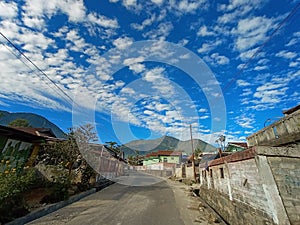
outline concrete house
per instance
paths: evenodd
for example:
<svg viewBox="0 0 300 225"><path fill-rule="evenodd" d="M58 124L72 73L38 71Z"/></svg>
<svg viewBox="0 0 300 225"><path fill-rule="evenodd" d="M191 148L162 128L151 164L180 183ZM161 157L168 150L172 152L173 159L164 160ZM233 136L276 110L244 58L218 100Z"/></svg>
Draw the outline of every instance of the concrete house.
<svg viewBox="0 0 300 225"><path fill-rule="evenodd" d="M55 136L51 130L47 128L17 128L4 126L0 125L0 173L6 173L12 171L14 172L23 168L25 164L31 166L34 161L40 147L40 145L53 138L55 138Z"/></svg>
<svg viewBox="0 0 300 225"><path fill-rule="evenodd" d="M165 163L176 164L181 164L182 160L182 152L170 150L158 150L160 151L150 153L146 155L143 161L143 166L145 166L161 162Z"/></svg>
<svg viewBox="0 0 300 225"><path fill-rule="evenodd" d="M300 224L300 183L299 179L300 169L300 107L298 106L284 112L284 117L274 123L247 137L248 149L235 152L227 156L215 159L205 164L200 164L200 196L211 206L230 224Z"/></svg>
<svg viewBox="0 0 300 225"><path fill-rule="evenodd" d="M248 148L248 146L246 142L228 142L228 143L224 151L227 152L233 152L240 151L244 150Z"/></svg>

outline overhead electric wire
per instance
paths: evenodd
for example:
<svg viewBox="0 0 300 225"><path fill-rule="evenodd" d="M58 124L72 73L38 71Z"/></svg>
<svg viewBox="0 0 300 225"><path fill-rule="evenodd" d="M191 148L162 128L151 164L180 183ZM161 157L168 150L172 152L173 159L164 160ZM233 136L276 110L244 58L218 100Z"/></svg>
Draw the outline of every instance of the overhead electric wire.
<svg viewBox="0 0 300 225"><path fill-rule="evenodd" d="M41 69L31 60L11 41L0 31L0 35L22 56L32 65L45 77L60 91L67 99L65 99L71 106L73 103L73 99L60 87ZM15 54L14 53L12 54L29 68L32 70L29 66L24 63L22 59Z"/></svg>
<svg viewBox="0 0 300 225"><path fill-rule="evenodd" d="M9 48L6 44L1 41L0 42L11 54L12 54L18 59L28 68L38 77L38 76L34 70L27 64L23 61L21 57L19 57L16 53L11 50L11 48ZM51 87L45 82L50 88L51 88L61 97L67 102L72 105L72 103L70 103L68 99L66 99L64 95L61 94L58 90L54 89Z"/></svg>
<svg viewBox="0 0 300 225"><path fill-rule="evenodd" d="M288 15L282 20L271 34L258 48L253 54L250 58L242 67L237 73L230 81L226 86L225 85L224 91L230 87L237 79L243 72L245 69L253 60L261 51L265 46L274 36L283 26L290 18L294 16L294 15L300 7L300 3L298 3Z"/></svg>

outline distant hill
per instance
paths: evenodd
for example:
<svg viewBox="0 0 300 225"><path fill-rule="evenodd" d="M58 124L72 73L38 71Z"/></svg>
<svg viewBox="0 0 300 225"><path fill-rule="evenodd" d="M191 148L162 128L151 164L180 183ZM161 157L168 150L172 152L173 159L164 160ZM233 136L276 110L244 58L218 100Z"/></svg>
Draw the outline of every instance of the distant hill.
<svg viewBox="0 0 300 225"><path fill-rule="evenodd" d="M125 156L131 155L135 155L137 150L138 151L140 155L145 155L151 152L154 152L160 150L166 150L183 151L189 154L192 152L191 147L191 141L190 140L186 141L180 141L180 140L173 137L168 136L164 136L162 137L157 139L149 140L135 140L121 146L121 150L125 153ZM203 151L207 152L216 151L215 147L199 139L193 139L193 144L195 149L199 148Z"/></svg>
<svg viewBox="0 0 300 225"><path fill-rule="evenodd" d="M57 126L56 125L45 118L39 115L32 113L12 113L5 111L1 111L0 109L0 124L6 126L12 121L16 120L17 119L23 119L27 120L32 127L37 127L50 128L58 138L65 138L66 136L64 132Z"/></svg>

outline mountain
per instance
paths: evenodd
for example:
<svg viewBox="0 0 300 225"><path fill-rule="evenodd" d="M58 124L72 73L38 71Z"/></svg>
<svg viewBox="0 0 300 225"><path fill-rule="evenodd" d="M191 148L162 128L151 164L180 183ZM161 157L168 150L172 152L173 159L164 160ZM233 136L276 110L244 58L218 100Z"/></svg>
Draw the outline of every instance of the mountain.
<svg viewBox="0 0 300 225"><path fill-rule="evenodd" d="M61 138L65 138L66 136L64 132L57 126L56 125L45 118L39 115L32 113L12 113L5 111L1 111L0 109L0 124L6 126L12 121L16 120L17 119L23 119L27 120L32 127L37 127L50 128L56 136L56 137Z"/></svg>
<svg viewBox="0 0 300 225"><path fill-rule="evenodd" d="M192 149L190 140L184 141L180 141L180 140L173 137L168 136L164 136L162 137L157 139L149 140L135 140L121 146L121 151L125 152L125 156L131 155L135 155L137 151L141 155L145 155L151 152L154 152L160 150L166 150L183 151L191 155ZM215 147L199 139L193 139L194 150L195 149L199 148L203 151L207 152L216 151Z"/></svg>

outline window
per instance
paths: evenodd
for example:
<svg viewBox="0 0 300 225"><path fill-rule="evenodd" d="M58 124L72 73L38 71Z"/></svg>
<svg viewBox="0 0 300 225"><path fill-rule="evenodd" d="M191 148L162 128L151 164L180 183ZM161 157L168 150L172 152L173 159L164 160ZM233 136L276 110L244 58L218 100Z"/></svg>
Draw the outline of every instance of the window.
<svg viewBox="0 0 300 225"><path fill-rule="evenodd" d="M174 160L174 157L171 157L171 160Z"/></svg>
<svg viewBox="0 0 300 225"><path fill-rule="evenodd" d="M211 168L210 170L210 176L212 179L213 176L213 172Z"/></svg>
<svg viewBox="0 0 300 225"><path fill-rule="evenodd" d="M220 177L223 178L224 178L224 170L221 166L220 171Z"/></svg>
<svg viewBox="0 0 300 225"><path fill-rule="evenodd" d="M163 162L167 162L167 158L163 158Z"/></svg>

